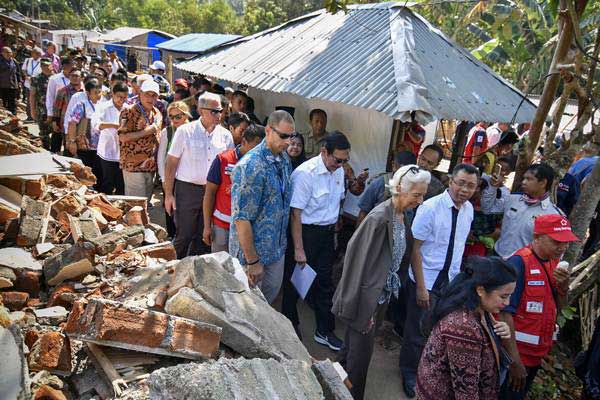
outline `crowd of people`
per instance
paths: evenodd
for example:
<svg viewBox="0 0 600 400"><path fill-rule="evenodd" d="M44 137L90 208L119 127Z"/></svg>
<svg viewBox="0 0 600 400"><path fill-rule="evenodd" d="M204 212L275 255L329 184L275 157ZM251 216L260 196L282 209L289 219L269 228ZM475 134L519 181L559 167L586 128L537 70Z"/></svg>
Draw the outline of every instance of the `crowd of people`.
<svg viewBox="0 0 600 400"><path fill-rule="evenodd" d="M316 325L313 340L337 352L350 377L353 398L363 399L376 331L385 317L391 319L403 340L399 361L405 395L425 399L523 399L556 337L556 318L568 290L569 269L559 262L569 242L579 240L571 231L568 215L585 180L597 158L597 150L589 149L559 184L559 205L553 203L549 194L556 177L553 168L542 162L532 164L525 173L520 193L512 193L504 184L514 165L513 146L522 138L506 123L476 123L469 133L463 161L447 174L436 170L445 154L438 144L423 146L425 130L413 119L394 155L391 171L369 179L367 169L356 176L351 166L351 144L344 132L327 130L327 112L316 108L309 113L309 132L298 133L292 110L283 107L270 113L262 124L254 112L254 102L244 89L224 87L205 77L176 80L171 89L162 61L152 63L149 74L130 75L113 53L91 58L74 48L58 57L56 45L49 42L44 50L36 47L19 66L8 47L3 48L0 63L0 96L5 107L14 113L20 93L28 106L28 116L37 122L44 148L78 158L96 174L98 192L152 198L158 180L162 189L167 230L179 257L226 250L245 267L250 285L260 288L267 302L273 304L281 292L281 309L302 339L297 308L299 296L290 280L295 268L311 267L317 275L304 301L313 309ZM332 279L346 194L360 195L357 225L345 251L341 281ZM336 335L336 321L346 325L343 340Z"/></svg>

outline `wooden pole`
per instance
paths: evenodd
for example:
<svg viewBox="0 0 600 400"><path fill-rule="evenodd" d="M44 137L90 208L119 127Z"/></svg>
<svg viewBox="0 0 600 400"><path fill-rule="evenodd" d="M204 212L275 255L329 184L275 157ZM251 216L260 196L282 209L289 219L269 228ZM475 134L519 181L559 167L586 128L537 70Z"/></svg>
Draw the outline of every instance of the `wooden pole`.
<svg viewBox="0 0 600 400"><path fill-rule="evenodd" d="M174 88L173 75L173 58L171 54L170 53L167 57L166 70L167 80L169 81L171 88Z"/></svg>

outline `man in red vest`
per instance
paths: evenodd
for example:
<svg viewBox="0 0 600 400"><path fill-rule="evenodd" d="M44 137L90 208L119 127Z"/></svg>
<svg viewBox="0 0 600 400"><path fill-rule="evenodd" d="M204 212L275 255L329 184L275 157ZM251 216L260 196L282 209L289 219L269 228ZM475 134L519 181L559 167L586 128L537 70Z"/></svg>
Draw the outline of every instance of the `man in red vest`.
<svg viewBox="0 0 600 400"><path fill-rule="evenodd" d="M214 160L208 172L206 189L203 201L203 216L204 220L203 239L204 243L211 246L211 252L228 251L230 218L231 218L231 176L235 166L242 156L259 144L265 138L265 130L262 126L252 124L243 132L241 144L232 149L220 153Z"/></svg>
<svg viewBox="0 0 600 400"><path fill-rule="evenodd" d="M557 313L565 303L568 289L570 272L567 266L557 266L569 243L580 240L572 233L569 221L559 214L549 214L536 217L534 224L534 238L531 244L517 251L508 261L515 267L518 276L516 288L510 299L510 303L501 314L501 319L508 323L512 332L511 339L504 340L503 345L514 362L509 367L508 376L502 387L500 400L517 400L524 399L544 357L550 352L557 330L556 319Z"/></svg>

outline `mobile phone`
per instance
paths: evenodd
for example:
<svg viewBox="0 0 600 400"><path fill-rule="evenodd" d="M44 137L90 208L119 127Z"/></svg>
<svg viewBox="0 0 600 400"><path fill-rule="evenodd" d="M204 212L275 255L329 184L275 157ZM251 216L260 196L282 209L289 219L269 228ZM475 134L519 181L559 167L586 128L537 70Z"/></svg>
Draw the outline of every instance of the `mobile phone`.
<svg viewBox="0 0 600 400"><path fill-rule="evenodd" d="M494 167L493 175L497 178L499 178L501 176L502 170L502 165L499 163L497 163Z"/></svg>

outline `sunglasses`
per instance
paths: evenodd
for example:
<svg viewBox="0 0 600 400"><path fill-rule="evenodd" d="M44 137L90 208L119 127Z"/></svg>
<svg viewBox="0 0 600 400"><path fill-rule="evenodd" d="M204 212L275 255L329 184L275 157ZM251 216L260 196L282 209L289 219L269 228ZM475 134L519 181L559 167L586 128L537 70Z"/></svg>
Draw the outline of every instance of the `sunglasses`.
<svg viewBox="0 0 600 400"><path fill-rule="evenodd" d="M351 160L347 159L341 159L336 157L332 155L333 158L338 165L345 164L349 162Z"/></svg>
<svg viewBox="0 0 600 400"><path fill-rule="evenodd" d="M200 108L204 110L209 110L212 115L214 116L219 115L223 113L223 109L219 109L205 108Z"/></svg>
<svg viewBox="0 0 600 400"><path fill-rule="evenodd" d="M177 113L179 114L169 115L169 117L170 119L175 120L179 120L184 118L184 114L182 113Z"/></svg>
<svg viewBox="0 0 600 400"><path fill-rule="evenodd" d="M418 167L411 167L401 175L398 181L398 182L402 182L402 179L410 172L414 174L417 174L420 170L420 168Z"/></svg>
<svg viewBox="0 0 600 400"><path fill-rule="evenodd" d="M271 126L270 127L271 129L277 133L281 140L287 140L296 136L296 132L290 134L281 132L275 128Z"/></svg>

